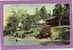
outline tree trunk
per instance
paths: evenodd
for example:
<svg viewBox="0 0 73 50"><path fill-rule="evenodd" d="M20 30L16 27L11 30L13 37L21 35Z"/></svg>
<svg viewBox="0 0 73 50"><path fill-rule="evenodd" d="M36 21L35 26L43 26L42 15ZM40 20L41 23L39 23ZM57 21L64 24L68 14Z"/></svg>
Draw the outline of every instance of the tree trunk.
<svg viewBox="0 0 73 50"><path fill-rule="evenodd" d="M62 17L61 15L59 21L59 27L61 25Z"/></svg>

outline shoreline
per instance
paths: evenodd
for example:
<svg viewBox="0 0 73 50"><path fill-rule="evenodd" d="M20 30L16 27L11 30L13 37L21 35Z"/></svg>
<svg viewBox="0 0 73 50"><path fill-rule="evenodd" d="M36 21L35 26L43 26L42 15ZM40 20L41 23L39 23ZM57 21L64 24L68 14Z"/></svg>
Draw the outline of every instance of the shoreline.
<svg viewBox="0 0 73 50"><path fill-rule="evenodd" d="M42 42L69 42L71 40L54 40L50 38L48 38L38 39L34 37L31 37L19 38L18 37L16 38L13 36L4 36L9 39L17 39L18 41L25 40L36 40Z"/></svg>

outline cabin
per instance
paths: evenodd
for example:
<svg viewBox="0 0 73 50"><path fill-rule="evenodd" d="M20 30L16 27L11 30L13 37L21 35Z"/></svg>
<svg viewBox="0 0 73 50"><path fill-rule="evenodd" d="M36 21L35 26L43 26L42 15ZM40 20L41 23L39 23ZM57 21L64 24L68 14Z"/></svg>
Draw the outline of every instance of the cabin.
<svg viewBox="0 0 73 50"><path fill-rule="evenodd" d="M46 25L57 26L59 25L59 17L58 17L52 16L54 17L51 17L47 19L45 19L45 23ZM63 17L61 21L61 25L69 25L69 18L65 17Z"/></svg>
<svg viewBox="0 0 73 50"><path fill-rule="evenodd" d="M59 19L56 17L50 17L49 19L45 19L45 23L46 25L57 26L59 23Z"/></svg>

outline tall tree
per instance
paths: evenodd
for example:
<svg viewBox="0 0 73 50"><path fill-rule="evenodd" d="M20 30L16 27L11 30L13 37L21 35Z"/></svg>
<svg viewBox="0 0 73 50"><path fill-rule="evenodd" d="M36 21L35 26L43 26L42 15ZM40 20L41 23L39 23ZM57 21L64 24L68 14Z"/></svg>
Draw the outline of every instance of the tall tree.
<svg viewBox="0 0 73 50"><path fill-rule="evenodd" d="M35 9L35 13L36 14L32 15L33 19L33 23L37 23L40 19L41 21L40 13L38 8Z"/></svg>
<svg viewBox="0 0 73 50"><path fill-rule="evenodd" d="M65 25L63 24L68 25L69 25L69 4L62 4L64 5L60 4L56 4L58 5L55 5L55 7L53 11L53 15L59 18L59 25ZM62 22L62 23L61 24L61 22Z"/></svg>
<svg viewBox="0 0 73 50"><path fill-rule="evenodd" d="M40 12L40 17L43 19L47 19L48 18L48 14L46 9L45 6L42 6L39 12Z"/></svg>
<svg viewBox="0 0 73 50"><path fill-rule="evenodd" d="M54 10L53 11L53 15L59 18L59 25L61 25L62 18L64 14L64 12L63 5L61 4L56 4Z"/></svg>
<svg viewBox="0 0 73 50"><path fill-rule="evenodd" d="M65 19L65 24L69 25L69 17L70 13L69 8L69 4L64 4L64 15L63 19Z"/></svg>

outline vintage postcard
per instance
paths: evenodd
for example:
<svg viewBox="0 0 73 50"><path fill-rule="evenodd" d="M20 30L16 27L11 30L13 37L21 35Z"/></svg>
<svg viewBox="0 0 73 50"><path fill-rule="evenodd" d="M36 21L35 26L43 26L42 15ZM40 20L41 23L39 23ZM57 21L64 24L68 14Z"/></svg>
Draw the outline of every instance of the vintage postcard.
<svg viewBox="0 0 73 50"><path fill-rule="evenodd" d="M0 30L1 36L0 34L1 38L2 48L3 50L7 49L5 50L9 49L7 50L12 49L32 49L36 48L34 49L39 49L39 48L41 49L46 48L44 49L55 48L71 48L73 47L73 43L71 42L73 42L72 37L73 36L72 31L72 5L71 0L45 0L39 1L41 0L37 0L33 1L31 0L29 1L0 1L0 26L1 26Z"/></svg>

